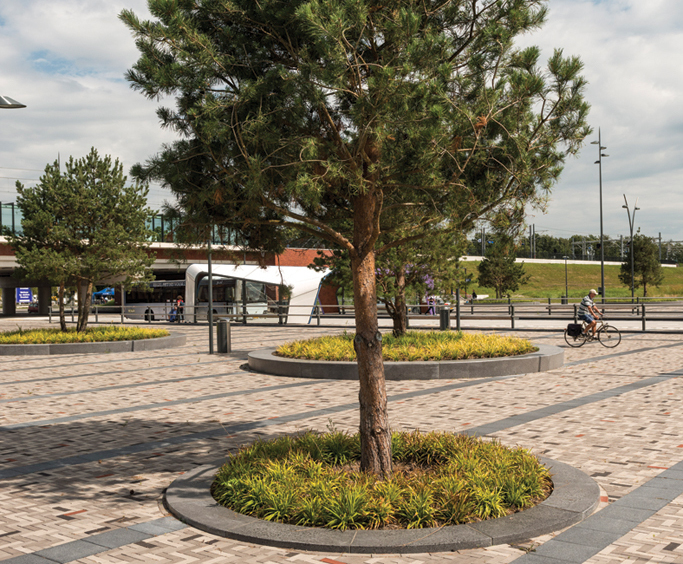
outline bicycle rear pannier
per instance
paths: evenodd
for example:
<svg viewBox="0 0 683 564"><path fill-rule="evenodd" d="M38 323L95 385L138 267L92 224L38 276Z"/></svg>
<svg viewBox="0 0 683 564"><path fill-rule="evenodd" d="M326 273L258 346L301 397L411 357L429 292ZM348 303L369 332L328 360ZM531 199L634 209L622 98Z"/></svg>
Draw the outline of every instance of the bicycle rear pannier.
<svg viewBox="0 0 683 564"><path fill-rule="evenodd" d="M580 335L582 331L582 326L583 325L579 324L570 323L567 327L567 334L572 337L576 337Z"/></svg>

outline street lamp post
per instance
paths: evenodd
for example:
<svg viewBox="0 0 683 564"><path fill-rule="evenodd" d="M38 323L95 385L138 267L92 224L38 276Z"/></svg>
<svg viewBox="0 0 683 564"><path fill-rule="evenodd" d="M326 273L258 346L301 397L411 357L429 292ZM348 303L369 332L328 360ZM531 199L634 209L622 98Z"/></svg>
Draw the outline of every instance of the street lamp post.
<svg viewBox="0 0 683 564"><path fill-rule="evenodd" d="M625 205L622 206L622 208L626 208L629 222L630 234L630 240L631 270L631 292L632 302L633 304L634 292L634 245L633 232L635 220L635 212L641 208L637 208L638 198L637 199L633 210L633 214L631 215L628 204L625 194L624 195Z"/></svg>
<svg viewBox="0 0 683 564"><path fill-rule="evenodd" d="M0 96L0 108L5 109L11 109L24 108L27 106L7 96Z"/></svg>
<svg viewBox="0 0 683 564"><path fill-rule="evenodd" d="M563 258L564 258L565 262L565 295L566 303L568 303L568 276L567 261L569 257L565 255Z"/></svg>
<svg viewBox="0 0 683 564"><path fill-rule="evenodd" d="M602 158L610 156L601 152L607 148L601 145L601 132L599 128L599 140L591 142L591 144L597 144L599 149L598 153L599 157L597 161L593 164L599 164L599 196L600 218L600 239L601 261L601 288L602 302L604 305L606 292L605 285L604 262L603 212L602 195Z"/></svg>

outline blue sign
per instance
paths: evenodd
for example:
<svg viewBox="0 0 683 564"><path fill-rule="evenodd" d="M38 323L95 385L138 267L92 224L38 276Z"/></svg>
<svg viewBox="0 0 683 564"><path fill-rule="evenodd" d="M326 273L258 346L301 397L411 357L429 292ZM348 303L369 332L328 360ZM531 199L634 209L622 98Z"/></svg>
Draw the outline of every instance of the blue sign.
<svg viewBox="0 0 683 564"><path fill-rule="evenodd" d="M16 288L16 303L22 304L27 303L31 303L33 300L33 296L32 292L30 288Z"/></svg>

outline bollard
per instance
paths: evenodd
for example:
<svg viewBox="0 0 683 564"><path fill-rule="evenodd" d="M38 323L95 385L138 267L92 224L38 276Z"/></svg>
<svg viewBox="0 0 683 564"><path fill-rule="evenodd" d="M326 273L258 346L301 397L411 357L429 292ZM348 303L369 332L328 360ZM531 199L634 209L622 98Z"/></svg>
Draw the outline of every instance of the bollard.
<svg viewBox="0 0 683 564"><path fill-rule="evenodd" d="M406 329L409 329L410 325L410 317L409 319L410 313L410 306L406 306Z"/></svg>
<svg viewBox="0 0 683 564"><path fill-rule="evenodd" d="M49 322L50 323L52 323L52 306L50 303L50 306L48 310Z"/></svg>
<svg viewBox="0 0 683 564"><path fill-rule="evenodd" d="M227 353L231 352L231 328L229 320L225 319L218 320L217 329L218 353Z"/></svg>
<svg viewBox="0 0 683 564"><path fill-rule="evenodd" d="M551 315L552 315L552 310L551 306L552 304L550 296L548 299L548 314Z"/></svg>
<svg viewBox="0 0 683 564"><path fill-rule="evenodd" d="M578 305L576 304L574 304L574 313L573 315L574 319L574 323L577 324L578 322L578 312L577 314L578 309Z"/></svg>
<svg viewBox="0 0 683 564"><path fill-rule="evenodd" d="M646 330L646 317L645 304L642 304L641 309L642 307L642 331L645 332Z"/></svg>
<svg viewBox="0 0 683 564"><path fill-rule="evenodd" d="M515 324L514 309L514 305L510 305L511 311L511 329L515 329Z"/></svg>
<svg viewBox="0 0 683 564"><path fill-rule="evenodd" d="M320 313L320 305L316 305L316 310L317 326L320 326L321 322Z"/></svg>
<svg viewBox="0 0 683 564"><path fill-rule="evenodd" d="M98 307L96 304L95 309L95 322L98 323Z"/></svg>
<svg viewBox="0 0 683 564"><path fill-rule="evenodd" d="M446 331L450 330L450 308L444 306L439 309L440 321L440 331Z"/></svg>

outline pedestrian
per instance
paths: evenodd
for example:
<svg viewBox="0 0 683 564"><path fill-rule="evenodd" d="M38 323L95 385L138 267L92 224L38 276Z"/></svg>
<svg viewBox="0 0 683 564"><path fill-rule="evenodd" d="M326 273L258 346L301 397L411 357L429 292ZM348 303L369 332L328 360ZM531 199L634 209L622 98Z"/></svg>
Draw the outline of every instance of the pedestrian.
<svg viewBox="0 0 683 564"><path fill-rule="evenodd" d="M176 300L177 318L177 322L180 324L183 320L184 300L182 296L183 295L178 295Z"/></svg>

